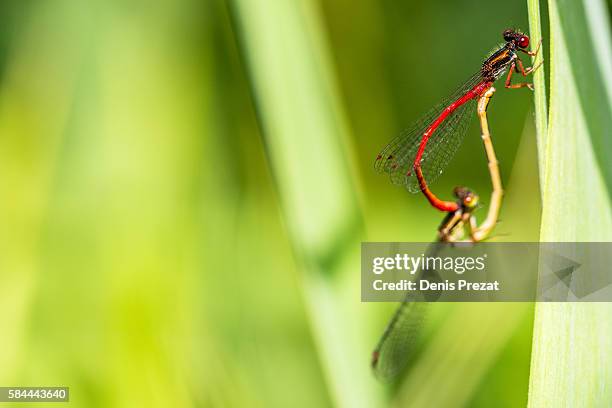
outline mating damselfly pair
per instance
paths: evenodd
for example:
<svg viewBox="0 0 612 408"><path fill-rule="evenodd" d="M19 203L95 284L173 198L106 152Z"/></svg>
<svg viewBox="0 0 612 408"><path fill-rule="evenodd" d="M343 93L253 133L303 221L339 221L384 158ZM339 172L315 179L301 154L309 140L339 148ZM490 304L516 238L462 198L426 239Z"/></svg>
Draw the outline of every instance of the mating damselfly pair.
<svg viewBox="0 0 612 408"><path fill-rule="evenodd" d="M510 89L525 88L534 89L530 82L512 83L513 74L518 72L525 77L539 68L542 62L526 68L517 53L523 53L535 59L540 49L541 40L534 51L527 51L531 41L528 36L517 30L509 29L503 32L504 43L483 62L477 73L473 75L448 97L429 111L411 127L388 144L376 158L375 167L378 171L388 173L393 183L404 185L412 193L422 192L433 207L446 213L438 229L437 243L431 244L430 251L436 251L440 242L452 242L463 241L478 242L487 238L497 223L503 194L503 189L497 160L490 135L486 112L487 106L495 91L493 84L507 72L505 87ZM430 186L445 169L461 144L475 108L479 119L492 186L492 191L487 218L479 226L473 213L478 204L479 197L467 187L455 187L456 201L445 201L439 198L430 190ZM413 302L408 298L400 306L389 323L373 353L372 366L377 378L388 379L398 374L406 365L410 349L414 344L426 311L426 304Z"/></svg>

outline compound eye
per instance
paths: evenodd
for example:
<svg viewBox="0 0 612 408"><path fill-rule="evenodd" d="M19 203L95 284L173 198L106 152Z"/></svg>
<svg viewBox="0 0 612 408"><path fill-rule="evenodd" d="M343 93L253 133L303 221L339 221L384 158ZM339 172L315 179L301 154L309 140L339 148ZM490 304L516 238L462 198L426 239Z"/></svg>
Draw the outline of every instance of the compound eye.
<svg viewBox="0 0 612 408"><path fill-rule="evenodd" d="M475 208L478 203L478 196L472 192L471 191L467 191L467 195L463 198L463 206L467 208Z"/></svg>
<svg viewBox="0 0 612 408"><path fill-rule="evenodd" d="M521 48L527 48L529 45L529 38L526 36L521 36L518 40L518 46Z"/></svg>

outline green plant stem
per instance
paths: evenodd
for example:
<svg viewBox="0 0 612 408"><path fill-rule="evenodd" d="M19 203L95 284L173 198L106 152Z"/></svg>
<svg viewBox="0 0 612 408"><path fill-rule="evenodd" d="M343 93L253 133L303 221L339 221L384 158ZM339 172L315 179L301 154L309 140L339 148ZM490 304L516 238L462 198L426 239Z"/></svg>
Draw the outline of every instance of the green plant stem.
<svg viewBox="0 0 612 408"><path fill-rule="evenodd" d="M538 70L533 74L534 92L535 119L536 127L536 137L538 148L539 173L541 182L540 187L542 192L544 189L544 176L546 173L546 139L548 123L547 122L547 103L545 81L545 75L546 65L542 64ZM528 0L529 30L531 41L534 47L541 41L543 42L537 58L533 63L534 65L544 60L544 43L541 31L541 24L539 0Z"/></svg>
<svg viewBox="0 0 612 408"><path fill-rule="evenodd" d="M606 106L590 109L599 89L605 89L602 76L597 74L598 61L595 57L598 51L588 52L597 45L589 39L589 25L594 24L601 28L605 25L600 21L586 19L583 7L590 5L579 1L549 0L550 22L550 107L548 128L539 140L546 138L545 149L540 152L540 165L544 170L541 241L552 242L612 241L612 212L608 192L611 187L605 176L607 170L597 158L597 143L601 143L600 129L611 129L610 112L605 112ZM529 407L547 407L574 406L597 407L610 406L612 400L612 303L538 303L536 307L530 380ZM581 71L595 67L592 75L579 75ZM581 38L581 51L570 44ZM542 109L536 109L536 115L543 115ZM543 119L537 117L536 124Z"/></svg>
<svg viewBox="0 0 612 408"><path fill-rule="evenodd" d="M347 407L367 407L380 405L380 399L367 363L371 345L363 329L366 320L360 312L366 310L359 307L359 288L354 277L359 269L359 245L363 228L354 176L347 141L347 130L330 64L325 38L314 2L310 0L293 1L235 0L230 3L241 49L246 61L258 113L285 220L297 261L302 271L303 292L321 362L335 405Z"/></svg>

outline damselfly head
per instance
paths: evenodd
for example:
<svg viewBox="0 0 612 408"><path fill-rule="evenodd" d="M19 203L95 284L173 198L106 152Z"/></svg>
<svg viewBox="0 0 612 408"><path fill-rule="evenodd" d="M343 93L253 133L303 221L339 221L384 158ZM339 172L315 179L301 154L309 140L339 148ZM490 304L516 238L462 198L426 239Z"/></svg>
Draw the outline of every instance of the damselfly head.
<svg viewBox="0 0 612 408"><path fill-rule="evenodd" d="M479 196L475 193L469 189L465 187L455 187L453 194L457 197L459 201L459 205L463 207L466 210L471 210L475 208L478 204L479 200Z"/></svg>
<svg viewBox="0 0 612 408"><path fill-rule="evenodd" d="M529 45L529 37L517 30L513 29L506 29L503 33L504 40L509 43L510 42L514 43L518 47L522 49L526 49Z"/></svg>

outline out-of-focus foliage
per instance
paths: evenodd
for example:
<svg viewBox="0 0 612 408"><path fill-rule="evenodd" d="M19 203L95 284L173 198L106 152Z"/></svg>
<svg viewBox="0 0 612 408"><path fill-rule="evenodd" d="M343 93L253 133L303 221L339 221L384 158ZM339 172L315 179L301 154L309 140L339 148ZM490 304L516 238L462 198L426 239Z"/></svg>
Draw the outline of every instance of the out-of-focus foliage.
<svg viewBox="0 0 612 408"><path fill-rule="evenodd" d="M532 310L523 305L434 305L413 367L396 387L378 384L368 371L369 355L361 353L361 345L374 345L395 305L361 304L357 292L344 289L359 287L359 241L430 241L441 218L422 198L395 187L373 170L373 159L385 143L477 69L489 50L502 41L501 31L510 25L527 29L526 7L523 2L447 1L407 2L363 0L297 1L297 10L308 10L306 33L297 31L306 47L315 44L326 64L325 83L311 85L332 93L343 134L330 134L343 157L334 157L352 179L335 212L358 220L356 229L345 230L347 247L330 247L329 235L313 231L306 242L292 232L293 219L278 174L293 180L269 142L270 123L257 92L281 92L275 72L265 72L266 83L255 76L249 58L253 39L244 37L240 22L266 10L255 8L242 15L235 2L182 0L108 1L55 0L46 2L3 2L0 7L0 302L4 317L0 334L0 385L70 385L73 407L263 406L327 406L339 403L338 392L350 392L350 377L337 378L324 340L333 334L324 331L312 292L302 250L307 246L327 255L317 267L323 276L336 269L344 271L342 280L319 288L339 303L335 318L354 313L364 317L357 334L343 337L344 354L366 385L359 390L376 401L382 396L392 402L426 401L433 391L441 404L516 406L527 402ZM497 240L538 240L539 198L531 94L528 90L508 91L499 86L488 115L507 193ZM462 148L434 189L447 199L456 184L469 185L486 198L491 190L475 120ZM300 49L266 48L266 58L296 58L294 66L277 76L303 81ZM311 189L345 180L336 171L303 174ZM257 20L281 26L292 22L262 13ZM297 94L282 107L291 115L305 95ZM296 145L309 147L308 131L294 134ZM452 350L442 367L440 354Z"/></svg>

